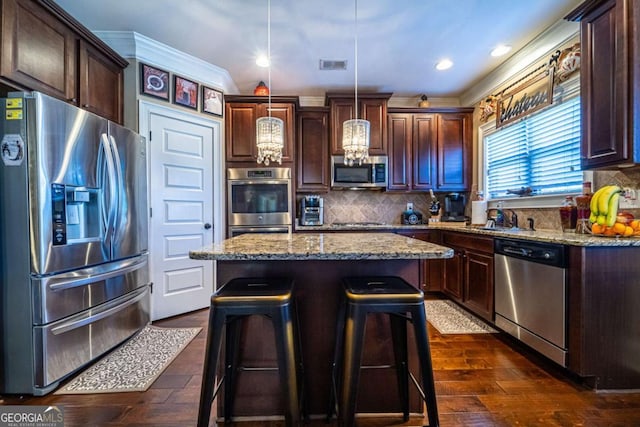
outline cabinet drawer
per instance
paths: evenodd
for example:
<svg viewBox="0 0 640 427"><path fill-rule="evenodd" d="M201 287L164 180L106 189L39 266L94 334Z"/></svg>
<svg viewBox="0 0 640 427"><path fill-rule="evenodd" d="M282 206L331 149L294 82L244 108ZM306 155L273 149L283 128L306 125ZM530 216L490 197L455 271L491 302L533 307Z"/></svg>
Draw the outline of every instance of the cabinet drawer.
<svg viewBox="0 0 640 427"><path fill-rule="evenodd" d="M445 246L454 246L460 248L468 249L493 254L493 238L489 237L471 237L469 234L445 232L443 233L442 244Z"/></svg>

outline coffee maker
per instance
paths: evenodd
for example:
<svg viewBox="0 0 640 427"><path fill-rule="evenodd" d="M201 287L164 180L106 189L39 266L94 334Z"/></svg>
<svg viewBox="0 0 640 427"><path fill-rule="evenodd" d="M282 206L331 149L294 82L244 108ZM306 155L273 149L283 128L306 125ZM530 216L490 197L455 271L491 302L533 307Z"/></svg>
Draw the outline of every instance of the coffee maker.
<svg viewBox="0 0 640 427"><path fill-rule="evenodd" d="M441 221L452 222L464 222L466 219L465 214L466 198L464 194L456 193L450 193L445 195L444 202L444 212L442 216Z"/></svg>
<svg viewBox="0 0 640 427"><path fill-rule="evenodd" d="M306 195L301 199L300 216L300 225L304 226L317 225L323 225L323 198L317 195Z"/></svg>

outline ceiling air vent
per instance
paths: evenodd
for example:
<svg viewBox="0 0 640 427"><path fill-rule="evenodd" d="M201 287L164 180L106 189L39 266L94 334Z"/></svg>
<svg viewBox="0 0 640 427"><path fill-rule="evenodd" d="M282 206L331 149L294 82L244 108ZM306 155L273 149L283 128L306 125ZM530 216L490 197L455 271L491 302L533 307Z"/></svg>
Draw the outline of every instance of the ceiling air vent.
<svg viewBox="0 0 640 427"><path fill-rule="evenodd" d="M319 66L320 70L346 70L347 68L347 61L345 60L322 60L321 58Z"/></svg>

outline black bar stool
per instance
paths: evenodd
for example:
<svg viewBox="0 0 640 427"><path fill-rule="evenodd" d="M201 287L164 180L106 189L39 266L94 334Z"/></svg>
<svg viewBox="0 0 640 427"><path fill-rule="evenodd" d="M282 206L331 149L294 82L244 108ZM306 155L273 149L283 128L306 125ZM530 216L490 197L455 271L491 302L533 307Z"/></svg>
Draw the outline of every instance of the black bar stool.
<svg viewBox="0 0 640 427"><path fill-rule="evenodd" d="M424 296L423 292L398 277L351 277L343 279L345 297L339 311L333 367L332 365L333 387L330 398L327 420L331 419L336 410L336 396L338 400L337 412L339 425L349 427L354 426L357 392L361 368L368 368L361 365L367 313L389 313L398 386L405 423L409 418L409 378L413 381L427 407L429 427L437 427L439 423L431 358L427 332ZM413 323L422 379L422 389L408 368L407 331L406 321Z"/></svg>
<svg viewBox="0 0 640 427"><path fill-rule="evenodd" d="M224 417L227 422L231 420L235 389L236 372L240 368L237 364L240 336L241 320L251 315L264 315L271 319L274 327L278 365L279 377L282 391L286 393L285 418L287 426L297 426L300 422L300 408L302 381L302 361L297 326L293 320L296 316L293 296L293 280L278 278L238 278L230 281L212 295L211 300L207 341L198 418L198 427L208 427L212 403L223 382L225 383L224 404ZM216 387L215 378L223 331L226 324L225 365L225 374Z"/></svg>

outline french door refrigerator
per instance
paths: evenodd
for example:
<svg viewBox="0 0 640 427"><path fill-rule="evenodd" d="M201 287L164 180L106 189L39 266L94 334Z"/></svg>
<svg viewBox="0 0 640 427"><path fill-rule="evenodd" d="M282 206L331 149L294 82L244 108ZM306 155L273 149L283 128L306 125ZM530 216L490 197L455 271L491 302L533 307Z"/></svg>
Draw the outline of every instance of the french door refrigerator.
<svg viewBox="0 0 640 427"><path fill-rule="evenodd" d="M10 93L9 98L1 99L0 226L0 290L2 363L0 393L43 395L55 389L63 379L132 336L149 323L150 287L148 265L146 144L142 136L98 116L37 92L29 93Z"/></svg>

